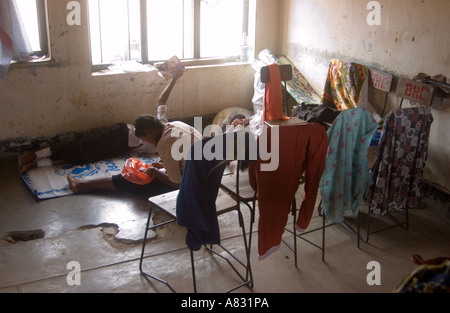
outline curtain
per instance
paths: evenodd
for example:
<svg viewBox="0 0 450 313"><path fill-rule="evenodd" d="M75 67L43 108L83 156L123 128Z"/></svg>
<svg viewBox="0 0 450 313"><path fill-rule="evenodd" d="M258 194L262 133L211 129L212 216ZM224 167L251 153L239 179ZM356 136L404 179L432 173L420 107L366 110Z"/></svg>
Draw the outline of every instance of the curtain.
<svg viewBox="0 0 450 313"><path fill-rule="evenodd" d="M0 3L0 79L5 79L11 62L13 59L21 61L28 59L32 51L16 2L16 0L1 0Z"/></svg>

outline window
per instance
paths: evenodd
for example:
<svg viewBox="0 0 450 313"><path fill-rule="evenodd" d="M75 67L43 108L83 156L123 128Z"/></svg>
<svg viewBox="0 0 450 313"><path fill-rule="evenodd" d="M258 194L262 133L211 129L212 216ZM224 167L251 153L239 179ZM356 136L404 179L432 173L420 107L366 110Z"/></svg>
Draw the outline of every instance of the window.
<svg viewBox="0 0 450 313"><path fill-rule="evenodd" d="M15 2L19 11L25 32L33 51L32 55L32 59L43 59L49 56L46 11L46 0L16 0Z"/></svg>
<svg viewBox="0 0 450 313"><path fill-rule="evenodd" d="M97 68L117 62L134 60L145 63L152 63L165 60L175 55L184 60L212 59L212 58L236 60L240 54L240 48L243 33L248 33L249 0L89 0L89 15L92 63Z"/></svg>

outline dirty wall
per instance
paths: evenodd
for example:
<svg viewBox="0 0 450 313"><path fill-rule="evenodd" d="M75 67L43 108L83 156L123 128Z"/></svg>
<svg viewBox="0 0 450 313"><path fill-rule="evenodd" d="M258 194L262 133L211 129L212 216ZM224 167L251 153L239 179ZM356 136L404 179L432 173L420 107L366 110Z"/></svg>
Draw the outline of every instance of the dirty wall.
<svg viewBox="0 0 450 313"><path fill-rule="evenodd" d="M281 2L280 25L280 52L288 56L301 70L320 95L323 89L330 59L335 58L364 64L372 68L393 74L395 78L402 77L413 78L417 73L422 72L432 75L442 74L450 78L450 24L448 18L450 14L450 2L446 0L388 0L372 1L380 5L379 24L373 15L374 7L368 5L370 1L356 0L286 0ZM445 190L450 191L450 168L448 164L450 157L450 108L433 109L434 120L431 131L427 166L424 175L427 180ZM384 96L373 91L370 95L372 103L381 114L384 104ZM392 91L388 98L386 113L399 106L400 100Z"/></svg>

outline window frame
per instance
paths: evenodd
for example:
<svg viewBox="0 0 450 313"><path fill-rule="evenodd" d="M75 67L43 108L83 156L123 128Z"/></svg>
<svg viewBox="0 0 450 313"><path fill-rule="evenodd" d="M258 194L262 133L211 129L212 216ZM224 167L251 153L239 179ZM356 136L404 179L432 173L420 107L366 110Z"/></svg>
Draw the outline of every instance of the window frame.
<svg viewBox="0 0 450 313"><path fill-rule="evenodd" d="M47 13L47 0L35 0L36 2L37 19L38 25L40 44L40 50L33 51L30 57L33 56L37 57L40 59L21 60L13 59L12 62L17 63L31 63L45 61L51 59L49 44L49 33Z"/></svg>
<svg viewBox="0 0 450 313"><path fill-rule="evenodd" d="M186 66L215 65L231 62L237 62L239 55L224 57L218 57L200 58L200 20L201 0L194 0L194 58L180 58L180 61ZM147 21L148 17L147 12L147 0L139 0L140 4L140 15L141 47L141 63L155 66L165 61L166 60L149 60L148 55L148 42ZM244 2L242 26L242 32L249 34L250 24L250 0L241 0ZM91 64L91 68L93 72L100 72L108 69L108 67L112 65L111 63L93 64L92 61L92 53L90 60Z"/></svg>

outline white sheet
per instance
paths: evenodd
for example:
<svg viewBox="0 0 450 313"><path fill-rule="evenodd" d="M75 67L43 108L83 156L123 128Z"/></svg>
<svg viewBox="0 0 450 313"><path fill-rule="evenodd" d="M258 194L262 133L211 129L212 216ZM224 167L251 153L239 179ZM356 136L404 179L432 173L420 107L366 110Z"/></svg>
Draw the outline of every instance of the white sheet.
<svg viewBox="0 0 450 313"><path fill-rule="evenodd" d="M89 179L111 176L120 174L125 162L129 157L133 157L147 163L152 163L157 159L157 155L140 154L138 155L128 155L112 159L92 163L77 165L69 164L47 167L38 168L30 170L22 175L23 180L37 198L42 200L65 196L73 194L72 190L69 187L66 175L71 174L74 178Z"/></svg>

